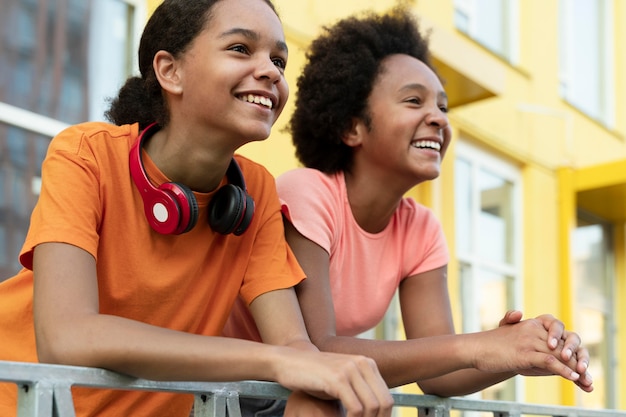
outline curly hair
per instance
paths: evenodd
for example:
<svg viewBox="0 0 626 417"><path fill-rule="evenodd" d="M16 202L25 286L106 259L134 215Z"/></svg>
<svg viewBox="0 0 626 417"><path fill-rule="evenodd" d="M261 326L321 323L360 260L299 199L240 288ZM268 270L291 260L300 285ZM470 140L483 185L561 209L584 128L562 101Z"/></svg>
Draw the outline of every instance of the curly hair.
<svg viewBox="0 0 626 417"><path fill-rule="evenodd" d="M177 58L184 54L192 42L205 28L211 17L211 10L220 0L164 0L155 10L145 26L140 42L138 53L138 59L140 75L129 77L118 93L117 97L110 99L110 108L105 113L105 117L117 125L139 123L140 130L155 122L164 127L169 121L169 110L153 67L153 59L156 53L161 50L167 51ZM271 0L263 0L275 13L276 10Z"/></svg>
<svg viewBox="0 0 626 417"><path fill-rule="evenodd" d="M352 149L342 142L342 136L349 129L354 118L360 118L369 126L368 99L381 68L381 62L391 54L405 54L416 58L434 70L430 62L428 39L420 33L416 18L404 7L398 6L381 15L370 11L360 16L355 15L341 20L331 26L324 27L321 35L312 42L306 54L306 65L298 78L295 108L287 127L296 148L296 156L303 165L327 173L350 170L352 162Z"/></svg>

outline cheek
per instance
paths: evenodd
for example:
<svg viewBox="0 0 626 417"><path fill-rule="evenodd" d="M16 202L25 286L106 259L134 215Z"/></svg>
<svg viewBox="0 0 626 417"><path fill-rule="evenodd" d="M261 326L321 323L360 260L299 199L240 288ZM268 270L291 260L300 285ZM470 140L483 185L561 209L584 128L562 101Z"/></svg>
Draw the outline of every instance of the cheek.
<svg viewBox="0 0 626 417"><path fill-rule="evenodd" d="M288 100L289 96L289 87L286 81L286 80L283 79L277 86L280 102L279 107L276 108L276 115L277 119L278 117L282 112Z"/></svg>

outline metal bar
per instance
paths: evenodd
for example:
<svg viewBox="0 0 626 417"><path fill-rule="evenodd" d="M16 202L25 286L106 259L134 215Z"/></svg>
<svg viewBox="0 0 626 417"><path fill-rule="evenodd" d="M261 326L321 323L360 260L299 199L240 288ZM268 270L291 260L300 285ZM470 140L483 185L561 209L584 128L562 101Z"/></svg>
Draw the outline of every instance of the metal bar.
<svg viewBox="0 0 626 417"><path fill-rule="evenodd" d="M17 417L48 417L52 416L53 410L53 384L46 381L40 381L32 383L23 383L18 386L18 410Z"/></svg>
<svg viewBox="0 0 626 417"><path fill-rule="evenodd" d="M54 412L56 413L56 417L76 417L75 410L72 397L71 388L71 384L56 384L53 389L53 402Z"/></svg>
<svg viewBox="0 0 626 417"><path fill-rule="evenodd" d="M0 361L0 381L16 383L18 387L18 417L76 417L71 396L71 386L77 386L194 394L194 411L196 417L224 417L227 410L230 417L242 417L238 397L278 399L286 399L290 391L275 383L259 381L219 382L189 382L155 381L133 378L103 369L55 365ZM468 399L460 397L444 398L428 395L405 394L392 392L396 407L409 407L417 409L419 417L450 417L450 410L489 412L495 417L515 417L535 415L558 417L626 417L626 411L586 409L577 407L531 404L502 401L491 401Z"/></svg>

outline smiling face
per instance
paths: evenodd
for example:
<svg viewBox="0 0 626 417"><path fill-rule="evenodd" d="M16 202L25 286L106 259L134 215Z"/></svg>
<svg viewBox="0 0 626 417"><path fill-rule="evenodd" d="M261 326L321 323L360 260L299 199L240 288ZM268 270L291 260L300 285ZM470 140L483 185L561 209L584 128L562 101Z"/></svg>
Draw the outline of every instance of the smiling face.
<svg viewBox="0 0 626 417"><path fill-rule="evenodd" d="M283 109L289 92L284 73L287 60L287 48L281 23L273 10L262 0L220 0L213 8L206 28L194 39L189 48L177 61L180 78L180 89L169 102L173 115L177 114L188 126L199 125L213 137L227 136L236 148L247 142L266 139L270 135L271 128Z"/></svg>
<svg viewBox="0 0 626 417"><path fill-rule="evenodd" d="M352 137L348 135L344 141L354 149L354 166L358 169L364 169L370 172L379 172L383 180L390 181L407 189L420 182L434 179L440 174L441 162L450 143L451 133L447 116L447 98L439 79L431 69L420 61L410 56L397 54L387 57L382 63L381 71L374 83L368 102L369 123L359 121Z"/></svg>

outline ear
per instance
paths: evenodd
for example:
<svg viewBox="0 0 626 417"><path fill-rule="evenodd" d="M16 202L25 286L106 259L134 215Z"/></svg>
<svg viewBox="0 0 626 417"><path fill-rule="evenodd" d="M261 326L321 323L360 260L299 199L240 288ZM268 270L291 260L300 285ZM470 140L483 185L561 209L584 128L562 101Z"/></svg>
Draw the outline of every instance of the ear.
<svg viewBox="0 0 626 417"><path fill-rule="evenodd" d="M155 55L153 59L153 66L156 77L163 90L173 94L178 94L182 93L181 73L180 73L181 69L178 64L178 61L168 52L160 49Z"/></svg>
<svg viewBox="0 0 626 417"><path fill-rule="evenodd" d="M355 147L359 146L362 142L363 134L367 129L363 122L360 118L352 118L351 125L342 135L342 140L346 145L351 147Z"/></svg>

